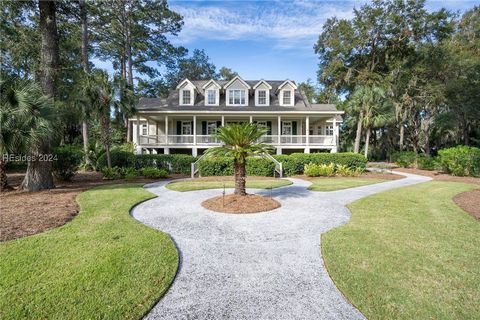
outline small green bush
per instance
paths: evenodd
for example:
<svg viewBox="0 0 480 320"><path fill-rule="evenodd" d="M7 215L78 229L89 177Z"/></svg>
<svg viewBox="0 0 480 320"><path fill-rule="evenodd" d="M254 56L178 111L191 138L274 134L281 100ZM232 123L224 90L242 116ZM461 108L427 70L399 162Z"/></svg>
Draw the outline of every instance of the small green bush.
<svg viewBox="0 0 480 320"><path fill-rule="evenodd" d="M234 171L233 164L233 159L225 157L210 157L208 158L203 158L199 163L199 172L201 176L226 176L233 175Z"/></svg>
<svg viewBox="0 0 480 320"><path fill-rule="evenodd" d="M103 175L102 179L107 180L111 180L120 179L124 177L124 173L122 169L123 168L115 167L109 168L105 167L101 169L101 171Z"/></svg>
<svg viewBox="0 0 480 320"><path fill-rule="evenodd" d="M306 165L305 166L304 171L305 175L312 177L323 176L328 176L326 177L333 176L335 173L335 164L331 163L327 165L325 164L318 164L310 163Z"/></svg>
<svg viewBox="0 0 480 320"><path fill-rule="evenodd" d="M439 150L438 157L437 161L442 170L447 173L457 176L480 176L480 150L479 148L464 146L455 147Z"/></svg>
<svg viewBox="0 0 480 320"><path fill-rule="evenodd" d="M138 169L149 167L154 167L160 169L164 169L172 173L186 174L190 174L191 168L191 163L195 162L196 158L190 155L178 154L144 154L142 155L136 155L135 166Z"/></svg>
<svg viewBox="0 0 480 320"><path fill-rule="evenodd" d="M356 175L356 169L352 169L345 165L337 165L336 167L336 171L337 175L345 177L354 176Z"/></svg>
<svg viewBox="0 0 480 320"><path fill-rule="evenodd" d="M249 176L273 176L273 174L275 167L275 163L272 161L268 159L264 158L247 158L246 173Z"/></svg>
<svg viewBox="0 0 480 320"><path fill-rule="evenodd" d="M83 154L82 150L74 146L66 145L54 149L54 154L53 169L53 173L55 176L57 178L64 181L69 181L75 176L76 172L81 164L83 159Z"/></svg>
<svg viewBox="0 0 480 320"><path fill-rule="evenodd" d="M417 153L416 153L412 151L401 151L403 152L398 152L393 154L392 157L393 162L395 162L398 166L406 168L417 167L417 157L418 157Z"/></svg>
<svg viewBox="0 0 480 320"><path fill-rule="evenodd" d="M165 169L161 168L161 169L154 167L147 167L142 169L141 170L141 175L147 178L157 179L162 178L166 178L168 175L168 171Z"/></svg>
<svg viewBox="0 0 480 320"><path fill-rule="evenodd" d="M434 170L436 165L435 159L432 157L428 155L424 154L419 154L417 158L417 166L419 169L426 170Z"/></svg>
<svg viewBox="0 0 480 320"><path fill-rule="evenodd" d="M139 176L139 171L134 168L121 168L121 173L124 178L129 180L130 179L134 179Z"/></svg>

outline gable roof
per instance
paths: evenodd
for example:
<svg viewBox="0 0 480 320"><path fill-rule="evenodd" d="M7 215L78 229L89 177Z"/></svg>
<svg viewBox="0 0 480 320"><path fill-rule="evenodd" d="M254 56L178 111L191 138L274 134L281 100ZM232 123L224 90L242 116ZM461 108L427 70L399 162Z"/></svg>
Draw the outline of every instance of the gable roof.
<svg viewBox="0 0 480 320"><path fill-rule="evenodd" d="M184 83L188 83L192 85L194 88L198 90L196 86L188 79L187 78L185 79L177 85L176 90L180 89L184 84Z"/></svg>
<svg viewBox="0 0 480 320"><path fill-rule="evenodd" d="M263 83L264 83L271 91L272 87L269 83L262 79L263 80L258 81L253 87L253 89L255 89Z"/></svg>
<svg viewBox="0 0 480 320"><path fill-rule="evenodd" d="M211 79L202 86L202 89L205 89L212 83L216 85L218 89L221 89L222 87L218 82L212 79Z"/></svg>
<svg viewBox="0 0 480 320"><path fill-rule="evenodd" d="M292 81L287 79L288 80L285 80L282 84L278 86L277 91L281 90L286 84L290 84L296 91L297 89L297 88L296 84Z"/></svg>
<svg viewBox="0 0 480 320"><path fill-rule="evenodd" d="M251 86L244 80L239 76L235 76L235 77L226 83L223 87L225 90L228 87L237 80L238 80L243 84L249 89L251 89Z"/></svg>

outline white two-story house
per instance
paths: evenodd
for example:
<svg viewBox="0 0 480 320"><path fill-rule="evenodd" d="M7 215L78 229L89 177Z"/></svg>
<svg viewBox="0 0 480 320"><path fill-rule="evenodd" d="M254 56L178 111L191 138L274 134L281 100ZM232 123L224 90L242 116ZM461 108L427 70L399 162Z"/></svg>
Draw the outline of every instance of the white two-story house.
<svg viewBox="0 0 480 320"><path fill-rule="evenodd" d="M133 140L136 146L137 153L190 153L195 156L202 154L209 147L221 145L213 135L216 129L230 123L253 122L268 126L268 133L261 140L274 146L277 154L300 152L307 153L325 151L336 152L338 148L339 126L342 120L343 111L338 111L333 104L313 104L309 102L304 93L299 90L295 82L288 80L244 80L238 76L229 81L207 80L184 80L169 94L168 98L141 98L138 104L136 117L129 120L133 122Z"/></svg>

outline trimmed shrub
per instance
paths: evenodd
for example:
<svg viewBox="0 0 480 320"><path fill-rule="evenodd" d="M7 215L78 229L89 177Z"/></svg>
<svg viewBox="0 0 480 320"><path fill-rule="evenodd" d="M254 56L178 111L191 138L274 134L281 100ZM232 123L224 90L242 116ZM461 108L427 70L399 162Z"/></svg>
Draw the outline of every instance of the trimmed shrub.
<svg viewBox="0 0 480 320"><path fill-rule="evenodd" d="M82 150L73 146L68 145L60 147L54 149L54 153L55 159L53 162L53 173L55 176L57 178L64 181L69 181L75 176L76 172L81 164L83 159L83 154Z"/></svg>
<svg viewBox="0 0 480 320"><path fill-rule="evenodd" d="M356 174L356 169L349 168L348 166L344 165L337 165L336 167L336 171L337 175L344 176L342 177L355 176Z"/></svg>
<svg viewBox="0 0 480 320"><path fill-rule="evenodd" d="M303 162L289 155L276 155L274 156L273 156L276 160L282 163L283 169L283 174L286 176L291 176L295 175L300 174L304 171L304 166Z"/></svg>
<svg viewBox="0 0 480 320"><path fill-rule="evenodd" d="M121 175L126 179L133 179L139 176L139 171L134 168L121 168Z"/></svg>
<svg viewBox="0 0 480 320"><path fill-rule="evenodd" d="M273 161L263 158L255 158L251 157L247 159L246 172L248 176L273 176L273 173L275 168L275 164Z"/></svg>
<svg viewBox="0 0 480 320"><path fill-rule="evenodd" d="M191 168L191 163L195 162L196 158L190 155L178 154L145 154L143 155L136 155L135 167L138 169L149 167L154 167L158 169L164 169L172 173L186 174L190 174Z"/></svg>
<svg viewBox="0 0 480 320"><path fill-rule="evenodd" d="M142 169L141 170L141 175L142 175L147 178L151 178L155 179L160 178L165 178L168 176L168 172L166 169L153 167L147 167Z"/></svg>
<svg viewBox="0 0 480 320"><path fill-rule="evenodd" d="M199 174L202 176L228 176L234 174L233 162L233 158L221 157L213 157L209 158L203 158L199 163Z"/></svg>
<svg viewBox="0 0 480 320"><path fill-rule="evenodd" d="M417 158L417 166L419 169L428 170L434 170L436 165L435 160L434 158L428 155L424 154L419 154Z"/></svg>
<svg viewBox="0 0 480 320"><path fill-rule="evenodd" d="M479 148L464 146L455 147L439 150L438 154L437 161L442 170L447 173L457 176L480 176L480 150Z"/></svg>
<svg viewBox="0 0 480 320"><path fill-rule="evenodd" d="M133 153L119 150L112 150L110 153L111 163L112 169L113 167L126 168L130 167L135 168L136 157ZM107 160L106 153L104 153L97 159L97 165L100 169L100 170L107 167Z"/></svg>

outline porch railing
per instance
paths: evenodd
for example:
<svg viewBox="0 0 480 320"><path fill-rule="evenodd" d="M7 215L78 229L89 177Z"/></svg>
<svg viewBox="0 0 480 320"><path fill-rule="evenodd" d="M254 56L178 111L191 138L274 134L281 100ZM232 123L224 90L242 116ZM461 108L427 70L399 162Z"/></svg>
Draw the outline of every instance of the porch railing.
<svg viewBox="0 0 480 320"><path fill-rule="evenodd" d="M168 135L168 139L163 135L140 135L140 139L139 141L140 145L190 145L195 143L194 135ZM267 143L274 145L307 145L307 139L306 135L266 135L257 140L258 142ZM310 135L308 138L308 144L311 146L331 146L336 144L335 139L333 135ZM222 142L212 135L196 135L196 145L218 145Z"/></svg>

